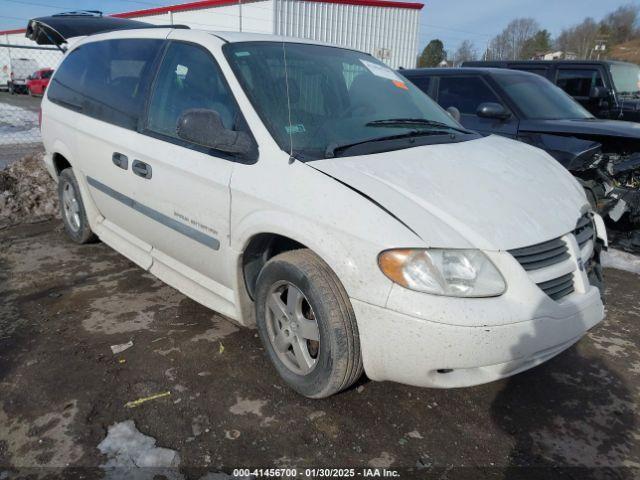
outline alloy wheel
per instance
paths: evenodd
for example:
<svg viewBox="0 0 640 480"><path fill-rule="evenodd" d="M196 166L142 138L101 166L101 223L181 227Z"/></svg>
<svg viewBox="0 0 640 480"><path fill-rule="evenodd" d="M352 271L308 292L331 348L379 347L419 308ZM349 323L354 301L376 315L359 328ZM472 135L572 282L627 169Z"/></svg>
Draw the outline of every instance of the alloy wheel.
<svg viewBox="0 0 640 480"><path fill-rule="evenodd" d="M299 375L307 375L314 369L318 361L320 342L319 328L313 310L306 297L299 288L287 281L282 281L274 284L267 295L266 316L266 323L269 339L278 357L287 368Z"/></svg>
<svg viewBox="0 0 640 480"><path fill-rule="evenodd" d="M67 182L63 187L62 196L63 210L66 221L73 232L78 232L81 226L80 219L80 208L75 189L71 183Z"/></svg>

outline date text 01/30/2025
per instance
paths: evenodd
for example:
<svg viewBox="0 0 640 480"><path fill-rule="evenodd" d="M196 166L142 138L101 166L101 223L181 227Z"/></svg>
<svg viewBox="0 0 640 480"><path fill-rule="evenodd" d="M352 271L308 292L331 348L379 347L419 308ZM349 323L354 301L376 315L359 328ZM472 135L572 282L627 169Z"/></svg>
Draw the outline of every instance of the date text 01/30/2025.
<svg viewBox="0 0 640 480"><path fill-rule="evenodd" d="M259 469L233 469L233 477L249 477L290 478L294 477L309 478L353 478L357 477L368 478L399 478L401 474L396 470L381 468L363 468L359 469L351 468L307 468L303 470L299 470L295 468L275 468Z"/></svg>

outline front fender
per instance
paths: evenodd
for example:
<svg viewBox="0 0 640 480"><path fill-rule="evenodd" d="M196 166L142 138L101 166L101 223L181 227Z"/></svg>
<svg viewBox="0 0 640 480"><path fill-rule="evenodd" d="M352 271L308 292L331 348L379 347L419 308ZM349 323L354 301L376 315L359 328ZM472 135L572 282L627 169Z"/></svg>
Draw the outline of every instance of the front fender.
<svg viewBox="0 0 640 480"><path fill-rule="evenodd" d="M231 239L231 249L237 253L236 258L240 258L244 250L255 235L269 233L284 236L304 245L318 255L336 274L350 297L373 304L383 306L393 284L380 271L377 264L377 256L380 251L379 246L372 242L368 242L340 231L302 217L274 210L254 211L242 219L233 229Z"/></svg>

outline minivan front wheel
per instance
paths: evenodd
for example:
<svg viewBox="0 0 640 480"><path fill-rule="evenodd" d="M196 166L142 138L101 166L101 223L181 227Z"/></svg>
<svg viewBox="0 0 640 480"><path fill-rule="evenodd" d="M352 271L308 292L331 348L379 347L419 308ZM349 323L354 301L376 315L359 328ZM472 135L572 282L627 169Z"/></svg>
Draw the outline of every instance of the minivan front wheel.
<svg viewBox="0 0 640 480"><path fill-rule="evenodd" d="M354 313L347 295L338 278L323 261L309 250L301 249L282 253L269 260L258 275L256 299L256 316L259 333L268 355L280 375L290 387L299 393L310 398L324 398L345 389L355 382L362 374L362 363L357 326Z"/></svg>
<svg viewBox="0 0 640 480"><path fill-rule="evenodd" d="M74 174L72 168L66 168L60 173L58 183L58 196L61 215L66 233L75 243L82 244L91 242L97 240L97 238L90 229L80 192L79 187Z"/></svg>

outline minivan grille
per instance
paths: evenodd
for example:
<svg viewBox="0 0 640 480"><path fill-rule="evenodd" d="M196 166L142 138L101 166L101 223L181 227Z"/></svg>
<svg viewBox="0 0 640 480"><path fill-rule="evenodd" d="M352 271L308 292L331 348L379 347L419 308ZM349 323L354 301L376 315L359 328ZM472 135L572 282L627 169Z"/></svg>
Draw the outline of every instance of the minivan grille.
<svg viewBox="0 0 640 480"><path fill-rule="evenodd" d="M568 247L563 238L557 238L542 243L508 251L521 265L526 272L537 270L557 264L570 258ZM538 287L554 300L558 300L574 292L573 272L542 282L537 283ZM595 228L591 214L586 214L578 220L576 227L572 232L581 251L590 240L594 240Z"/></svg>
<svg viewBox="0 0 640 480"><path fill-rule="evenodd" d="M562 262L570 257L566 243L560 237L552 240L531 246L512 250L509 251L522 266L527 271L535 270L556 264Z"/></svg>
<svg viewBox="0 0 640 480"><path fill-rule="evenodd" d="M543 282L537 284L539 288L543 290L548 296L554 300L558 300L561 298L574 292L573 277L573 273L569 273L558 278Z"/></svg>

